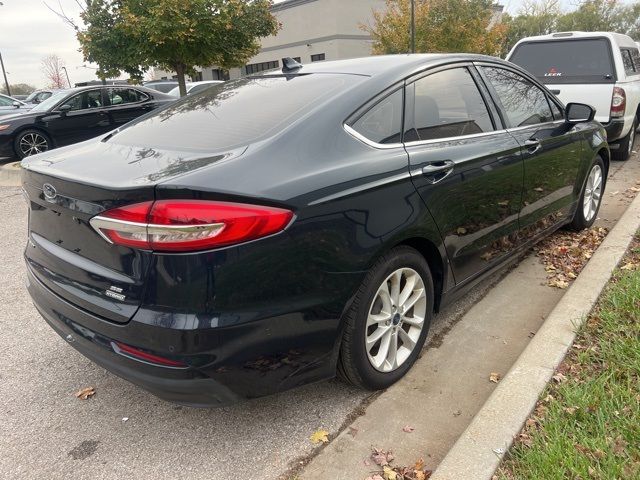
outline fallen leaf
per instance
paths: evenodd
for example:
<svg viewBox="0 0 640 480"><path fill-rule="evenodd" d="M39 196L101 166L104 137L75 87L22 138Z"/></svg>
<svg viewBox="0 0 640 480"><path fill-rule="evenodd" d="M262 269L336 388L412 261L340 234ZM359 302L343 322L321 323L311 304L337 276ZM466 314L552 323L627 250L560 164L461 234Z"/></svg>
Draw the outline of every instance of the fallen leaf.
<svg viewBox="0 0 640 480"><path fill-rule="evenodd" d="M383 476L384 480L397 480L398 476L396 472L388 466L384 466L383 469Z"/></svg>
<svg viewBox="0 0 640 480"><path fill-rule="evenodd" d="M455 410L457 411L453 412L453 416L455 417L460 416L462 412L460 411L462 410Z"/></svg>
<svg viewBox="0 0 640 480"><path fill-rule="evenodd" d="M467 232L466 228L460 227L457 230L457 234L460 235L465 235Z"/></svg>
<svg viewBox="0 0 640 480"><path fill-rule="evenodd" d="M538 192L542 192L545 190L541 187L536 187L538 188L534 188L534 191Z"/></svg>
<svg viewBox="0 0 640 480"><path fill-rule="evenodd" d="M621 267L619 268L622 270L634 270L636 265L632 262L629 262L627 263Z"/></svg>
<svg viewBox="0 0 640 480"><path fill-rule="evenodd" d="M87 387L83 389L82 389L75 393L75 396L81 400L85 400L92 396L96 393L94 387Z"/></svg>
<svg viewBox="0 0 640 480"><path fill-rule="evenodd" d="M402 430L406 433L410 433L414 431L414 427L407 425L405 426L404 426Z"/></svg>
<svg viewBox="0 0 640 480"><path fill-rule="evenodd" d="M552 379L557 383L560 383L566 380L566 376L559 372L554 375L553 375Z"/></svg>
<svg viewBox="0 0 640 480"><path fill-rule="evenodd" d="M374 474L374 475L368 477L364 480L384 480L384 478L378 474Z"/></svg>
<svg viewBox="0 0 640 480"><path fill-rule="evenodd" d="M129 419L129 417L123 417L122 420L123 423L127 422Z"/></svg>
<svg viewBox="0 0 640 480"><path fill-rule="evenodd" d="M421 457L413 466L414 470L422 471L424 468L424 461Z"/></svg>
<svg viewBox="0 0 640 480"><path fill-rule="evenodd" d="M498 383L500 380L501 379L501 375L499 373L493 372L490 375L489 380L494 383Z"/></svg>
<svg viewBox="0 0 640 480"><path fill-rule="evenodd" d="M614 442L613 449L614 454L618 456L624 456L625 454L628 443L627 442L622 436L617 436Z"/></svg>
<svg viewBox="0 0 640 480"><path fill-rule="evenodd" d="M504 206L505 207L509 205L509 200L503 200L505 201L501 201L496 205L500 206Z"/></svg>
<svg viewBox="0 0 640 480"><path fill-rule="evenodd" d="M329 441L328 437L329 433L325 430L321 429L319 429L311 435L310 439L314 444L323 443L328 443Z"/></svg>
<svg viewBox="0 0 640 480"><path fill-rule="evenodd" d="M377 465L382 466L388 465L394 458L392 452L374 448L371 457L372 459Z"/></svg>
<svg viewBox="0 0 640 480"><path fill-rule="evenodd" d="M570 415L572 415L576 412L577 408L578 407L565 407L563 410Z"/></svg>
<svg viewBox="0 0 640 480"><path fill-rule="evenodd" d="M358 431L358 429L354 427L349 426L348 429L349 429L348 434L354 437L357 435Z"/></svg>

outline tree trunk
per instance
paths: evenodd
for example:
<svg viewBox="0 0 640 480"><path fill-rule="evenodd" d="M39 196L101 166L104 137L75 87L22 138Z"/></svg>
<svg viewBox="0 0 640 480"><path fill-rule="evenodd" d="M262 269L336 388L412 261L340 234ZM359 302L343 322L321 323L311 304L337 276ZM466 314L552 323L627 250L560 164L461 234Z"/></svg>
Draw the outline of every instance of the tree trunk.
<svg viewBox="0 0 640 480"><path fill-rule="evenodd" d="M178 77L178 80L180 96L182 97L186 96L187 92L186 90L185 73L185 66L182 64L176 64L175 66L175 70Z"/></svg>

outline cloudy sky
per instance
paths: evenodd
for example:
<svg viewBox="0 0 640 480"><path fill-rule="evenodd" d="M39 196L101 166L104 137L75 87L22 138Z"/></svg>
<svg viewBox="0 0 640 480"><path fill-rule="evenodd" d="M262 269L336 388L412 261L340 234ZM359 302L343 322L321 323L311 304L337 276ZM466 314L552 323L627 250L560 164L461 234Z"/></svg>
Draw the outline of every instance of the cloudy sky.
<svg viewBox="0 0 640 480"><path fill-rule="evenodd" d="M84 63L81 55L78 51L79 47L72 29L46 7L45 3L57 10L63 9L68 16L78 19L79 8L75 0L0 0L0 49L11 84L26 83L39 87L44 87L44 79L41 72L41 59L50 54L56 54L64 60L72 83L95 79L94 71L81 67ZM516 12L524 0L506 0L500 3L505 5L508 11Z"/></svg>

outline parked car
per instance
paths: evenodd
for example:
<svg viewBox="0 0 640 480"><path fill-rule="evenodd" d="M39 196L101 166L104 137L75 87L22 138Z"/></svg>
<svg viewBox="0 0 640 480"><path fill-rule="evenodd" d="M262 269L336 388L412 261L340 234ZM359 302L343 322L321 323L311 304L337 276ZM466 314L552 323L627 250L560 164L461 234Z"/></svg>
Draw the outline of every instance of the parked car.
<svg viewBox="0 0 640 480"><path fill-rule="evenodd" d="M214 85L225 83L222 81L213 80L209 81L203 81L188 83L186 85L187 95L197 93L206 89ZM179 99L180 95L179 86L177 86L167 93Z"/></svg>
<svg viewBox="0 0 640 480"><path fill-rule="evenodd" d="M218 405L272 393L339 375L366 389L384 389L402 377L421 353L433 314L531 245L563 225L579 230L591 225L597 216L609 167L609 151L603 127L593 120L593 108L575 103L564 107L540 82L515 65L492 57L465 54L377 56L314 64L278 74L271 72L228 82L200 94L184 98L105 137L24 159L22 183L29 205L29 239L25 251L29 293L42 316L69 344L98 364L165 399L194 406Z"/></svg>
<svg viewBox="0 0 640 480"><path fill-rule="evenodd" d="M178 86L178 80L155 80L153 81L144 82L144 87L152 89L158 91L162 93L167 93L174 89L174 88Z"/></svg>
<svg viewBox="0 0 640 480"><path fill-rule="evenodd" d="M0 116L13 115L23 113L29 111L31 107L21 101L9 96L0 93Z"/></svg>
<svg viewBox="0 0 640 480"><path fill-rule="evenodd" d="M46 89L42 90L37 90L31 93L24 101L28 104L38 104L50 97L55 93L62 91L59 89Z"/></svg>
<svg viewBox="0 0 640 480"><path fill-rule="evenodd" d="M28 95L24 95L20 94L16 95L17 94L13 94L12 97L13 98L22 102L24 102Z"/></svg>
<svg viewBox="0 0 640 480"><path fill-rule="evenodd" d="M15 156L22 158L54 148L71 144L104 134L127 123L132 120L159 107L175 100L175 98L143 87L123 86L104 86L102 87L81 87L57 92L24 114L7 116L0 119L0 156Z"/></svg>
<svg viewBox="0 0 640 480"><path fill-rule="evenodd" d="M606 128L614 159L627 160L632 152L636 129L640 122L640 55L637 44L629 36L608 32L563 32L548 35L524 38L517 43L507 57L508 60L530 71L564 102L584 102L596 108L596 120L603 124Z"/></svg>

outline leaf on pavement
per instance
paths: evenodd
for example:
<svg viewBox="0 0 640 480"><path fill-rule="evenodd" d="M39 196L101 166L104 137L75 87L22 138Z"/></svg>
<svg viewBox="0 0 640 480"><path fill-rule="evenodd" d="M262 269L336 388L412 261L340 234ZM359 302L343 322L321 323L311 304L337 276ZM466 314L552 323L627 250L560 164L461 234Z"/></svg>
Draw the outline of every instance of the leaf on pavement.
<svg viewBox="0 0 640 480"><path fill-rule="evenodd" d="M371 457L372 459L377 465L382 466L389 465L389 463L393 461L394 457L392 451L387 451L380 449L374 448Z"/></svg>
<svg viewBox="0 0 640 480"><path fill-rule="evenodd" d="M378 474L374 474L374 475L368 477L364 480L384 480L384 478Z"/></svg>
<svg viewBox="0 0 640 480"><path fill-rule="evenodd" d="M310 439L314 444L323 443L328 443L329 441L328 437L329 433L325 430L321 429L319 429L311 435Z"/></svg>
<svg viewBox="0 0 640 480"><path fill-rule="evenodd" d="M398 475L393 469L388 466L384 466L383 469L383 476L384 480L396 480L398 479Z"/></svg>
<svg viewBox="0 0 640 480"><path fill-rule="evenodd" d="M75 393L75 396L81 400L86 400L90 397L94 395L96 393L94 387L87 387L82 389Z"/></svg>
<svg viewBox="0 0 640 480"><path fill-rule="evenodd" d="M349 430L348 433L350 435L353 437L355 437L359 431L358 428L353 427L349 426L348 429Z"/></svg>
<svg viewBox="0 0 640 480"><path fill-rule="evenodd" d="M407 425L405 426L404 426L402 430L406 433L410 433L414 431L415 429L414 427Z"/></svg>
<svg viewBox="0 0 640 480"><path fill-rule="evenodd" d="M498 383L500 381L501 377L501 375L500 374L496 372L492 372L490 375L489 380L494 383Z"/></svg>

